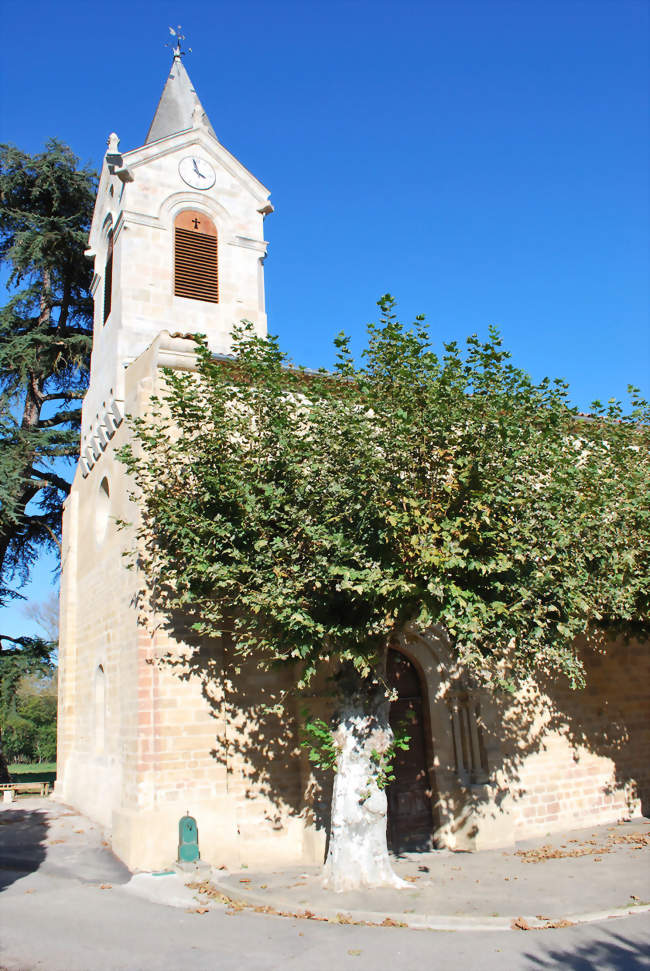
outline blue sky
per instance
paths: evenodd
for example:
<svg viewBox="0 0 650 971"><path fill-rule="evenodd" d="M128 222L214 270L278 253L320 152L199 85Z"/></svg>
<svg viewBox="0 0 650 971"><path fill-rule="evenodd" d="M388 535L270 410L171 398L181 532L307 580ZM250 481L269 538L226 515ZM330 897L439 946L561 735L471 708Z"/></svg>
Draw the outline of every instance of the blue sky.
<svg viewBox="0 0 650 971"><path fill-rule="evenodd" d="M269 188L276 211L267 221L266 290L270 329L299 364L327 367L333 360L331 337L342 329L350 333L359 350L380 293L394 294L404 321L425 313L436 341L459 339L496 323L515 359L535 376L562 376L570 382L574 403L585 409L593 398L621 397L630 381L650 391L650 330L648 319L648 4L643 0L466 0L322 2L135 2L124 8L84 3L4 0L0 90L0 139L37 152L49 135L62 138L84 160L99 166L109 131L117 130L124 151L143 143L170 61L168 25L181 22L193 52L184 61L220 140ZM46 593L51 563L42 563L28 594L38 599ZM10 625L25 630L25 621L12 609Z"/></svg>

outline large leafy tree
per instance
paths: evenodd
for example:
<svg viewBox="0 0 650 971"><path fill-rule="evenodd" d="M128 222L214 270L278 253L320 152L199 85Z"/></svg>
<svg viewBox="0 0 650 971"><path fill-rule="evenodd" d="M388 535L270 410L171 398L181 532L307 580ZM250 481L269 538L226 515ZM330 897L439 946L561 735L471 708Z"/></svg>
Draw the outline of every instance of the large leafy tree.
<svg viewBox="0 0 650 971"><path fill-rule="evenodd" d="M37 624L42 633L35 636L14 638L3 637L0 674L0 725L2 729L2 756L5 764L14 760L29 761L53 761L56 757L57 694L56 669L53 658L58 646L58 594L53 592L44 601L27 603L22 612Z"/></svg>
<svg viewBox="0 0 650 971"><path fill-rule="evenodd" d="M54 666L51 658L57 644L42 637L27 637L11 638L3 637L0 678L0 724L2 728L2 758L5 771L4 781L8 781L7 762L20 757L29 760L55 759L56 755L56 695L51 691L38 693L27 689L33 683L50 687L53 683Z"/></svg>
<svg viewBox="0 0 650 971"><path fill-rule="evenodd" d="M595 626L648 629L650 513L648 498L650 425L647 405L634 393L629 415L614 401L585 418L569 405L567 386L561 381L537 383L512 364L495 331L483 342L470 336L464 349L449 343L440 357L433 351L422 318L407 330L395 319L392 298L384 297L380 323L369 328L369 345L360 364L352 359L345 336L337 338L338 363L334 374L309 373L290 367L274 339L261 340L244 327L235 340L236 358L231 364L215 360L200 346L198 373L167 372L164 394L153 400L150 413L132 424L138 448L124 450L140 512L136 558L143 580L143 597L153 615L188 617L198 633L214 637L227 634L241 656L254 656L260 665L297 664L300 686L321 670L335 672L340 701L329 742L337 762L326 878L333 889L398 882L390 867L386 847L386 799L381 787L392 745L385 672L388 645L407 623L445 631L461 663L498 690L541 671L564 675L575 685L584 678L575 638Z"/></svg>
<svg viewBox="0 0 650 971"><path fill-rule="evenodd" d="M8 301L0 312L0 604L17 594L14 583L26 580L30 567L44 546L57 545L60 532L61 503L70 489L65 467L78 455L80 401L86 388L92 338L91 267L84 254L96 188L96 176L88 167L82 168L68 146L50 139L43 152L31 156L10 145L0 146L0 260L7 273ZM21 638L18 643L25 665L33 648L34 665L42 664L42 641ZM16 643L0 636L0 677L14 651Z"/></svg>

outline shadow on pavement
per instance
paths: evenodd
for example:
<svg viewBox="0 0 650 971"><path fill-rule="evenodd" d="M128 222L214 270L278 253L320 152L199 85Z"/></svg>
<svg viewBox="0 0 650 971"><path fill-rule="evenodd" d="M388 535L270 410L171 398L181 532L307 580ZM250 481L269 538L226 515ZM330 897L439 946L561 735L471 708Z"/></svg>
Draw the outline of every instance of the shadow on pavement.
<svg viewBox="0 0 650 971"><path fill-rule="evenodd" d="M47 816L43 811L25 810L15 810L0 814L0 893L16 880L39 869L46 856L46 839L49 826Z"/></svg>
<svg viewBox="0 0 650 971"><path fill-rule="evenodd" d="M543 955L537 954L524 954L528 961L527 968L554 968L571 969L571 971L594 971L594 969L616 969L616 971L647 971L649 965L647 947L613 932L607 932L608 939L591 941L584 944L573 943L570 949L548 948Z"/></svg>

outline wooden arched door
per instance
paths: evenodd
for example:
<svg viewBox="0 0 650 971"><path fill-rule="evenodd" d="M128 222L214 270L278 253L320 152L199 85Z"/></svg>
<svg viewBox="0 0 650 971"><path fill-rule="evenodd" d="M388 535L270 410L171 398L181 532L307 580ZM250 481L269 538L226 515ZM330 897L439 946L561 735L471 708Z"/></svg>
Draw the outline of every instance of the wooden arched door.
<svg viewBox="0 0 650 971"><path fill-rule="evenodd" d="M391 649L388 655L388 683L397 691L397 699L390 705L390 723L394 730L405 724L411 740L407 751L398 750L394 764L395 781L387 788L388 808L388 843L394 852L432 849L433 845L433 825L431 779L429 771L431 744L427 736L427 722L425 714L423 687L419 673L413 663L399 651Z"/></svg>

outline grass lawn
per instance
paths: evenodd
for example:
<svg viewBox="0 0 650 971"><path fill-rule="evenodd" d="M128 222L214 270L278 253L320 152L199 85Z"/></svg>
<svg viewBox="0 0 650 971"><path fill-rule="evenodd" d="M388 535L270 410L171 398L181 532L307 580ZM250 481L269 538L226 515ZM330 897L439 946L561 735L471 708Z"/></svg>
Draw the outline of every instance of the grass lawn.
<svg viewBox="0 0 650 971"><path fill-rule="evenodd" d="M19 763L9 765L9 772L11 777L14 782L36 782L47 781L53 784L56 778L56 762L49 763L44 762L35 764Z"/></svg>

